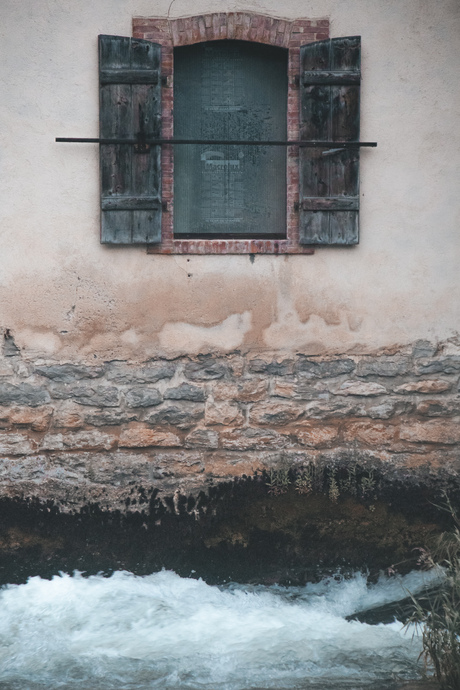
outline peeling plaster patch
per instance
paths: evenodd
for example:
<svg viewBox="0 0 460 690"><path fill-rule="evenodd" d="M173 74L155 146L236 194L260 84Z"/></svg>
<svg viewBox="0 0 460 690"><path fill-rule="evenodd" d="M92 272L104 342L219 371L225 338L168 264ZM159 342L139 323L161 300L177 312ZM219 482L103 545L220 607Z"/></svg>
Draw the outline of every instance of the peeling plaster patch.
<svg viewBox="0 0 460 690"><path fill-rule="evenodd" d="M182 322L169 323L164 326L159 335L160 344L163 348L174 350L178 352L197 353L216 348L222 351L230 351L241 346L245 336L251 328L252 322L251 312L246 311L241 314L233 314L215 326L207 327L198 326Z"/></svg>
<svg viewBox="0 0 460 690"><path fill-rule="evenodd" d="M342 350L344 345L353 345L356 341L355 336L351 333L347 322L342 317L338 325L328 325L324 319L313 313L305 324L301 322L298 315L292 308L287 313L281 314L279 321L273 324L266 329L263 336L266 345L273 349L284 349L301 348L307 353L314 354L325 350L327 346L339 346Z"/></svg>
<svg viewBox="0 0 460 690"><path fill-rule="evenodd" d="M137 346L139 343L139 337L136 332L135 328L131 328L121 333L120 340L126 345Z"/></svg>
<svg viewBox="0 0 460 690"><path fill-rule="evenodd" d="M58 352L61 347L61 340L56 334L50 331L34 331L30 329L23 329L17 332L16 341L20 348L26 350L30 353L36 352L48 355Z"/></svg>
<svg viewBox="0 0 460 690"><path fill-rule="evenodd" d="M347 317L348 325L351 331L358 331L361 327L363 321L362 317L359 316L351 313L347 315Z"/></svg>

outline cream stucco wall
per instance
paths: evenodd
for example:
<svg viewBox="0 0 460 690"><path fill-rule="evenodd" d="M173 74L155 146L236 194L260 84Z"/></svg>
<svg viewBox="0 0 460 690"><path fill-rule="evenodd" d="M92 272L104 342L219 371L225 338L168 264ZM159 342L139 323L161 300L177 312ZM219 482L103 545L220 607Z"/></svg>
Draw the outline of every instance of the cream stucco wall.
<svg viewBox="0 0 460 690"><path fill-rule="evenodd" d="M163 353L167 355L240 349L295 350L311 353L363 352L422 339L437 340L454 339L460 329L459 232L460 130L458 126L460 55L460 4L455 0L288 0L281 6L277 0L254 2L164 0L22 0L3 0L0 47L1 187L0 326L11 331L26 358L144 358ZM148 256L143 248L111 248L99 245L98 155L97 146L55 144L55 136L98 136L97 34L131 35L132 16L182 16L206 12L244 10L285 17L331 18L331 36L362 35L362 140L378 140L378 148L361 152L361 243L356 248L318 248L313 256L257 256L253 264L247 256Z"/></svg>

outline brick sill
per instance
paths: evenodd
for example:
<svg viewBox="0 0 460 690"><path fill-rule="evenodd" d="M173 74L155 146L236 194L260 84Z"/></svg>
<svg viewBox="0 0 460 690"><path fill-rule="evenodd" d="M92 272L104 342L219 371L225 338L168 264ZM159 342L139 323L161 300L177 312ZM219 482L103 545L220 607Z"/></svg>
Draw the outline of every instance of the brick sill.
<svg viewBox="0 0 460 690"><path fill-rule="evenodd" d="M147 254L164 254L168 255L181 254L191 254L204 255L208 254L217 255L221 254L225 255L232 254L238 255L253 254L267 254L271 255L286 254L291 254L310 255L314 254L314 248L297 246L288 240L174 240L171 243L158 245L147 245Z"/></svg>

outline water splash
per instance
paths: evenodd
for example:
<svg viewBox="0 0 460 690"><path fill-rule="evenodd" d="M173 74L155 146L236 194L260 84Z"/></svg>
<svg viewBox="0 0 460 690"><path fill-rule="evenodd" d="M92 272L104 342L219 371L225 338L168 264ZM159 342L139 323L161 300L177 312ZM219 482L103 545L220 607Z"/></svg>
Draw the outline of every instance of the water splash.
<svg viewBox="0 0 460 690"><path fill-rule="evenodd" d="M367 586L365 577L358 573L352 579L332 578L302 587L258 586L241 585L211 586L200 580L182 578L172 572L165 571L140 578L128 572L116 572L110 577L60 574L49 581L34 576L24 585L8 585L0 591L0 688L11 690L63 689L126 690L166 689L221 690L320 688L362 688L380 682L387 688L394 678L410 679L419 677L420 639L411 631L405 633L400 622L373 626L344 618L354 612L400 599L430 583L430 574L413 573L401 578L383 578L375 585Z"/></svg>

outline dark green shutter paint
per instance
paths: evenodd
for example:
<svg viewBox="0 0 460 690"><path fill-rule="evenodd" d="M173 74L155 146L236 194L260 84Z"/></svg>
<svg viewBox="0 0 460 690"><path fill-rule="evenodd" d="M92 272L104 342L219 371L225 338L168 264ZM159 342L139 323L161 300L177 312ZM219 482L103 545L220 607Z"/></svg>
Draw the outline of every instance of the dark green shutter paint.
<svg viewBox="0 0 460 690"><path fill-rule="evenodd" d="M183 139L284 140L287 132L287 51L281 48L240 41L216 41L174 49L174 137ZM174 148L174 214L175 236L210 237L284 237L286 230L286 151L284 147L215 145L187 145Z"/></svg>
<svg viewBox="0 0 460 690"><path fill-rule="evenodd" d="M99 36L100 114L100 138L135 138L140 134L150 137L159 137L161 112L160 58L161 46L147 41L115 36ZM138 153L133 145L112 145L100 145L101 195L101 242L109 244L134 244L157 243L161 241L161 193L160 146L151 146L146 152Z"/></svg>
<svg viewBox="0 0 460 690"><path fill-rule="evenodd" d="M300 119L301 139L324 141L359 141L360 36L331 39L302 46L300 54L300 88L301 114ZM352 245L358 243L359 175L359 149L341 149L338 145L337 149L300 148L300 244L324 245Z"/></svg>

